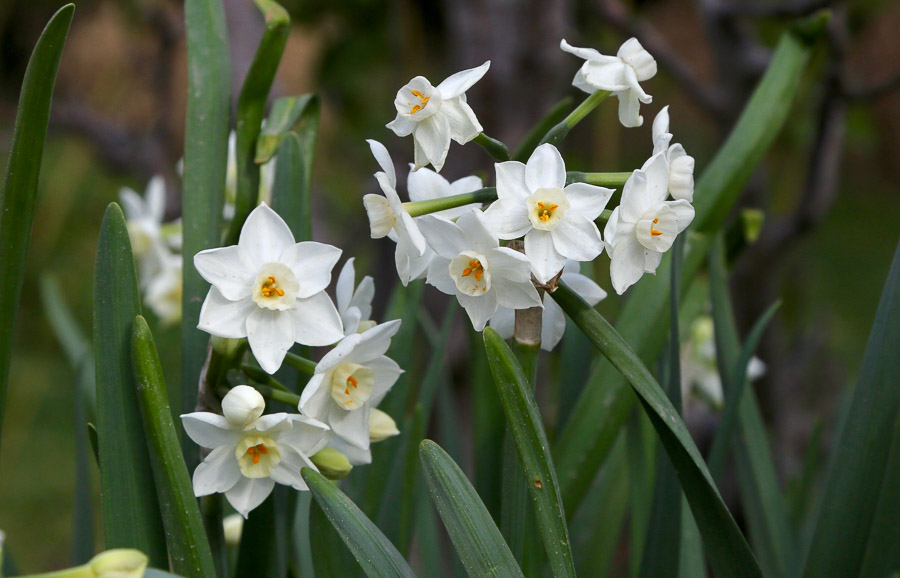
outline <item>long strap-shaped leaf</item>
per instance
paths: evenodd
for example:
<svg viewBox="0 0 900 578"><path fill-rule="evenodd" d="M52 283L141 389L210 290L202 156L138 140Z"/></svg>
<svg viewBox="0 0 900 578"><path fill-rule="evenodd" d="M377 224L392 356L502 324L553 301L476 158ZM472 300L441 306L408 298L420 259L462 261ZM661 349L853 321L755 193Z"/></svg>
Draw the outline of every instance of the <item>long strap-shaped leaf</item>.
<svg viewBox="0 0 900 578"><path fill-rule="evenodd" d="M456 550L470 576L486 576L509 577L522 576L522 572L492 518L473 487L460 468L446 452L431 440L425 440L420 444L419 452L430 494L447 529Z"/></svg>
<svg viewBox="0 0 900 578"><path fill-rule="evenodd" d="M257 7L265 17L265 30L241 91L237 105L236 142L237 188L235 200L235 211L224 245L236 244L245 220L257 203L259 194L260 168L255 162L257 142L265 112L266 102L288 39L290 28L290 18L286 10L274 0L254 0Z"/></svg>
<svg viewBox="0 0 900 578"><path fill-rule="evenodd" d="M800 23L782 35L768 69L724 145L697 182L695 228L714 232L722 225L737 196L785 123L800 87L804 70L827 20L827 15L818 14ZM589 383L580 397L565 427L554 443L554 453L567 513L574 511L616 438L617 433L632 407L633 399L624 382L610 364L602 360L594 367ZM631 295L616 325L618 331L643 359L654 359L662 347L668 321L665 311L668 301L668 267L665 259L656 276L646 276L630 291ZM693 238L685 257L682 287L690 283L704 262L710 239Z"/></svg>
<svg viewBox="0 0 900 578"><path fill-rule="evenodd" d="M854 391L846 424L838 441L807 562L805 573L807 577L857 576L864 560L866 541L859 538L869 535L870 527L875 517L890 450L894 423L900 411L900 284L900 245L898 245L870 335L859 379ZM900 524L900 512L894 511L894 524Z"/></svg>
<svg viewBox="0 0 900 578"><path fill-rule="evenodd" d="M309 468L303 468L301 473L316 501L368 577L405 577L414 576L410 567L394 546L351 500L334 485L318 472Z"/></svg>
<svg viewBox="0 0 900 578"><path fill-rule="evenodd" d="M199 376L205 359L208 336L197 329L200 309L208 286L193 266L193 256L201 250L219 246L221 217L224 198L227 150L231 104L230 56L223 9L221 0L185 0L185 9L188 73L187 117L186 122L182 208L183 236L182 357L182 380L181 409L186 413L195 409ZM200 460L195 449L186 453L189 469Z"/></svg>
<svg viewBox="0 0 900 578"><path fill-rule="evenodd" d="M168 556L153 474L133 377L131 351L132 327L135 317L141 313L136 272L125 218L118 204L112 203L108 207L101 226L95 273L94 345L97 403L97 425L103 523L107 548L136 548L149 556L151 565L167 568Z"/></svg>
<svg viewBox="0 0 900 578"><path fill-rule="evenodd" d="M532 388L519 362L507 344L494 329L488 328L484 331L485 350L503 407L510 433L515 443L521 467L526 477L535 508L535 513L539 529L554 576L574 576L575 572L565 515L542 418L534 398Z"/></svg>
<svg viewBox="0 0 900 578"><path fill-rule="evenodd" d="M723 501L707 468L683 421L656 381L632 349L606 320L568 287L561 283L559 289L551 294L554 299L628 381L639 397L676 471L703 538L707 554L716 573L721 576L739 576L758 577L762 574L750 548Z"/></svg>
<svg viewBox="0 0 900 578"><path fill-rule="evenodd" d="M20 97L8 163L0 195L0 433L4 414L16 312L24 278L25 260L33 222L35 201L44 143L48 125L51 102L58 66L74 11L74 4L68 4L59 9L46 26L35 47L27 67Z"/></svg>
<svg viewBox="0 0 900 578"><path fill-rule="evenodd" d="M143 316L137 316L133 322L131 349L133 367L139 403L166 536L172 568L179 575L202 578L215 575L215 567L198 505L182 453L167 397L165 382L156 347L149 327Z"/></svg>

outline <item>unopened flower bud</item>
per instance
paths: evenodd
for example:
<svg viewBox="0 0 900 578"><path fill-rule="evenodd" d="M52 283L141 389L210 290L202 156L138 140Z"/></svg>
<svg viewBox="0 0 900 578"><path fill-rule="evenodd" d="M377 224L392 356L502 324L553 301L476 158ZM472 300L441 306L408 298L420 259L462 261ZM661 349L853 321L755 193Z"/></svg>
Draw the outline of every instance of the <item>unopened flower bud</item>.
<svg viewBox="0 0 900 578"><path fill-rule="evenodd" d="M215 352L225 357L231 358L239 348L243 345L244 339L235 339L212 336L211 341L212 347Z"/></svg>
<svg viewBox="0 0 900 578"><path fill-rule="evenodd" d="M265 401L261 394L254 388L246 385L238 385L230 390L223 399L221 404L225 418L233 425L239 427L246 427L259 419L265 407Z"/></svg>
<svg viewBox="0 0 900 578"><path fill-rule="evenodd" d="M370 442L379 442L393 436L399 435L399 431L393 418L386 413L378 409L372 408L369 417Z"/></svg>
<svg viewBox="0 0 900 578"><path fill-rule="evenodd" d="M239 514L232 514L224 518L223 522L223 526L225 542L227 546L237 547L240 543L244 520L243 516Z"/></svg>
<svg viewBox="0 0 900 578"><path fill-rule="evenodd" d="M327 447L314 454L311 458L312 462L316 465L322 475L331 480L339 480L347 477L353 468L348 459L344 454L333 448Z"/></svg>
<svg viewBox="0 0 900 578"><path fill-rule="evenodd" d="M114 549L98 554L86 564L96 578L138 578L143 577L148 563L148 557L140 551L133 549Z"/></svg>
<svg viewBox="0 0 900 578"><path fill-rule="evenodd" d="M765 220L765 216L764 212L758 209L748 209L741 210L741 218L743 226L743 230L744 236L748 243L753 243L758 239Z"/></svg>

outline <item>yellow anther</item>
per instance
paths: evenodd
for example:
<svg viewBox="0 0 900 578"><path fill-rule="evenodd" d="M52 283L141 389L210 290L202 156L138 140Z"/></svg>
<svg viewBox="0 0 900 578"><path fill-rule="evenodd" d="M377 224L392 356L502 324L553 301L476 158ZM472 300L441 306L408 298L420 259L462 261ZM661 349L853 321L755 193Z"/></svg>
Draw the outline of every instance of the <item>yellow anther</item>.
<svg viewBox="0 0 900 578"><path fill-rule="evenodd" d="M259 445L249 447L245 453L252 456L252 461L254 464L258 464L261 458L260 455L268 454L268 450L264 444L257 444Z"/></svg>
<svg viewBox="0 0 900 578"><path fill-rule="evenodd" d="M355 388L359 387L358 386L358 382L356 378L351 375L347 379L347 383Z"/></svg>
<svg viewBox="0 0 900 578"><path fill-rule="evenodd" d="M550 219L554 211L558 208L558 204L552 204L548 207L542 202L537 202L538 210L538 217L540 220L545 222Z"/></svg>
<svg viewBox="0 0 900 578"><path fill-rule="evenodd" d="M461 276L464 277L474 274L475 279L480 282L483 276L484 270L483 266L479 260L475 259L471 259L469 262L469 267L464 269Z"/></svg>
<svg viewBox="0 0 900 578"><path fill-rule="evenodd" d="M410 110L410 114L414 114L423 109L429 102L430 98L423 95L420 91L416 90L410 90L411 94L419 99L421 103L412 106Z"/></svg>
<svg viewBox="0 0 900 578"><path fill-rule="evenodd" d="M273 276L268 276L267 280L263 283L260 292L263 296L268 297L276 296L281 297L285 294L283 289L278 288L276 278Z"/></svg>
<svg viewBox="0 0 900 578"><path fill-rule="evenodd" d="M662 232L653 228L651 224L651 236L661 236ZM652 224L659 224L658 223L659 219L655 218L652 222Z"/></svg>

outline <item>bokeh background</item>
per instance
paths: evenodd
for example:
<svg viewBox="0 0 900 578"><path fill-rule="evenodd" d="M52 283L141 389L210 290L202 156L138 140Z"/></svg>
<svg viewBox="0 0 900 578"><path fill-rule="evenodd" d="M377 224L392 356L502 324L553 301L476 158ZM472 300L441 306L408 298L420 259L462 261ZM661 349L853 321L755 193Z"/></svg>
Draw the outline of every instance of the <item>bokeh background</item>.
<svg viewBox="0 0 900 578"><path fill-rule="evenodd" d="M741 206L762 209L767 217L760 237L735 263L731 288L743 332L778 297L784 302L759 351L769 370L757 385L784 487L796 482L804 455L827 455L842 390L855 379L889 262L900 233L900 4L889 1L696 1L460 0L285 0L295 22L276 82L274 97L316 91L322 97L323 115L314 176L315 239L335 244L357 259L357 272L376 278L376 312L382 311L396 279L390 241L370 241L361 195L377 191L366 137L384 141L399 165L412 159L412 143L383 128L394 117L393 95L408 79L421 73L436 83L453 72L492 60L491 72L467 94L487 133L514 146L544 111L565 96L579 97L569 83L581 61L558 50L560 38L609 53L634 34L659 61L660 74L644 85L655 101L642 107L644 127L622 129L613 103L600 106L564 143L569 170L628 171L638 168L651 152L650 121L662 106L669 104L674 135L696 159L699 175L723 139L764 68L779 33L794 18L828 5L834 12L827 40L819 50L785 129L742 197ZM66 566L72 557L75 376L50 328L40 297L40 276L52 272L84 332L91 333L93 259L102 212L123 185L142 192L152 174L166 177L170 218L177 218L181 188L176 166L183 149L186 79L183 3L171 0L81 0L77 9L58 78L19 316L0 466L0 524L22 570L43 571ZM5 164L20 85L31 49L58 0L5 0L0 3L0 159ZM251 0L224 0L230 37L234 95L238 93L262 32L262 20ZM450 358L456 395L442 400L455 405L464 452L471 404L467 389L466 333L460 321ZM478 172L491 182L492 161L478 146L452 147L444 175L452 179ZM154 325L171 380L178 379L177 329ZM596 279L609 289L606 256L596 262ZM428 306L443 312L445 299L429 289ZM612 296L599 307L614 316L622 298Z"/></svg>

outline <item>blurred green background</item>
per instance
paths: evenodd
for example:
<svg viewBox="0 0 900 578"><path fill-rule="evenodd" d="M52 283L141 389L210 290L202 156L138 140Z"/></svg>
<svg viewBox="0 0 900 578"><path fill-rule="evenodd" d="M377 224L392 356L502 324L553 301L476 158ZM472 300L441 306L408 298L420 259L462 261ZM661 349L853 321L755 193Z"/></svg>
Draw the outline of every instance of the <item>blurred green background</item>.
<svg viewBox="0 0 900 578"><path fill-rule="evenodd" d="M739 322L744 330L778 297L785 302L759 353L770 369L758 387L784 482L794 479L816 422L824 422L826 453L840 391L854 379L900 228L900 93L898 86L900 7L896 2L682 2L659 0L631 3L565 0L509 2L486 0L423 2L404 0L286 1L296 22L276 81L276 96L318 91L324 112L314 177L315 239L335 244L357 259L357 273L375 276L379 313L396 281L390 242L370 240L361 196L376 189L366 137L384 142L400 167L412 159L412 144L383 128L394 117L393 94L407 79L422 73L436 84L448 74L492 60L491 72L467 94L486 132L514 146L546 109L565 96L580 98L569 82L581 62L557 49L560 38L609 53L634 32L660 61L660 74L645 85L655 102L642 107L643 128L622 129L613 102L602 106L573 132L563 148L569 170L628 171L638 168L651 152L650 123L660 107L669 104L674 136L696 159L701 174L765 66L773 42L792 17L826 5L835 11L828 42L820 49L788 125L743 197L743 206L764 209L767 222L760 239L737 260L732 281ZM88 336L91 327L93 264L99 224L105 207L124 185L141 192L153 173L166 176L170 218L177 218L180 183L175 167L182 154L186 78L182 4L170 0L79 1L59 74L20 311L0 463L0 524L22 570L43 571L66 566L71 558L74 464L74 374L50 328L40 299L40 276L49 271L60 279L65 299ZM60 1L7 0L0 4L0 156L5 164L22 76L33 44ZM261 34L262 21L250 0L226 0L236 94ZM492 182L492 160L477 146L453 147L443 174L452 180L476 172ZM177 331L155 324L170 381L178 377ZM465 365L466 345L460 340L453 351L460 412L469 415ZM598 281L609 290L606 256L595 263ZM599 307L614 314L622 299L614 295ZM444 297L428 291L428 304L443 309Z"/></svg>

